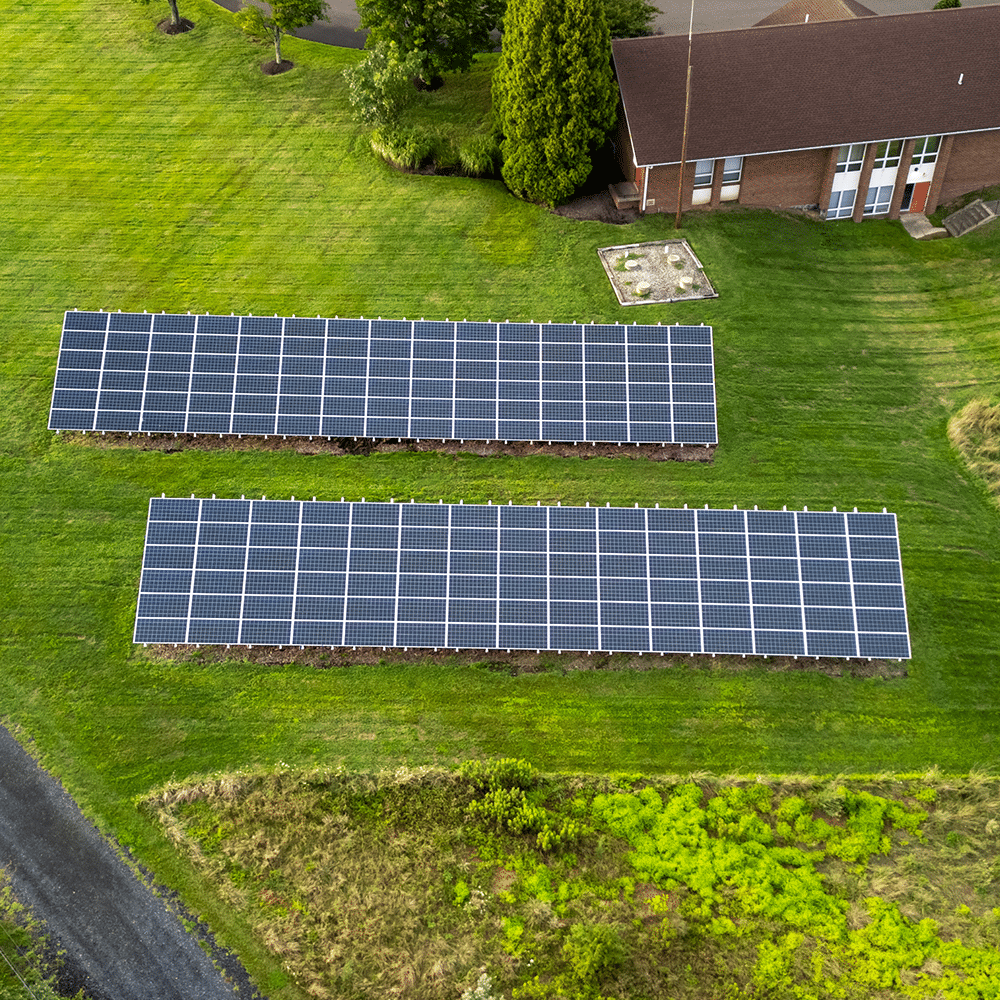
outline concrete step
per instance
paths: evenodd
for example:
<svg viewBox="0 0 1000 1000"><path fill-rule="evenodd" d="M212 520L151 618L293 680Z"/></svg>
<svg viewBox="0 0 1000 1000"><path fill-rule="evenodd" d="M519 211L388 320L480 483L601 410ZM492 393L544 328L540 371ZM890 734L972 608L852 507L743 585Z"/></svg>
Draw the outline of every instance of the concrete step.
<svg viewBox="0 0 1000 1000"><path fill-rule="evenodd" d="M943 224L950 234L955 237L963 235L997 218L997 213L992 203L984 203L980 198L961 209L953 213L943 220Z"/></svg>
<svg viewBox="0 0 1000 1000"><path fill-rule="evenodd" d="M901 213L900 221L906 230L915 240L926 240L943 238L949 235L948 230L932 225L924 213Z"/></svg>
<svg viewBox="0 0 1000 1000"><path fill-rule="evenodd" d="M637 186L634 182L626 181L610 184L609 189L616 208L620 209L637 208L639 203L639 191Z"/></svg>

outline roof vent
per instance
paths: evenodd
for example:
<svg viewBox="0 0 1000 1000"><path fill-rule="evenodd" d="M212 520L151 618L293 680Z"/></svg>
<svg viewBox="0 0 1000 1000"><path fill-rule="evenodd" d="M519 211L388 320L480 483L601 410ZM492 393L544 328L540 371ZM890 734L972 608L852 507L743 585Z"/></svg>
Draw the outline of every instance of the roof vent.
<svg viewBox="0 0 1000 1000"><path fill-rule="evenodd" d="M964 76L964 73L960 73L960 75L958 81L958 85L962 85Z"/></svg>

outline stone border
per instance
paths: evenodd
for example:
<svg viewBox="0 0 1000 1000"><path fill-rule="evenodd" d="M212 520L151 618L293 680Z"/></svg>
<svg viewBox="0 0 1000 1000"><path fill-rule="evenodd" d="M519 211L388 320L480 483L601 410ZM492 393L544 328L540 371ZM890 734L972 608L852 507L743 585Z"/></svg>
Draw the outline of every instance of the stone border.
<svg viewBox="0 0 1000 1000"><path fill-rule="evenodd" d="M659 241L599 248L597 252L617 297L620 305L660 304L719 297L704 271L703 266L686 240L663 240ZM677 261L668 261L668 255L677 257Z"/></svg>

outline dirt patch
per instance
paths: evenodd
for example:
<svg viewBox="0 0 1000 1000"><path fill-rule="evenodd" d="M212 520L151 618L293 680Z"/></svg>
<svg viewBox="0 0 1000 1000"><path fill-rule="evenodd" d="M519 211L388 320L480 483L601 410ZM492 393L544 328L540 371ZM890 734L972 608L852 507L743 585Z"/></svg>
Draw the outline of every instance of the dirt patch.
<svg viewBox="0 0 1000 1000"><path fill-rule="evenodd" d="M637 209L622 210L616 207L609 191L605 190L583 194L554 209L555 214L576 220L595 221L617 225L627 225L641 218Z"/></svg>
<svg viewBox="0 0 1000 1000"><path fill-rule="evenodd" d="M138 648L137 655L144 660L201 663L232 661L266 665L298 665L326 669L374 665L396 666L426 664L453 666L472 666L515 676L548 672L567 674L572 671L645 671L661 669L709 669L717 671L740 672L749 670L806 672L841 677L897 679L908 677L905 663L892 660L849 660L824 657L761 656L743 657L706 654L619 653L541 650L426 649L379 647L323 647L168 644L151 644Z"/></svg>
<svg viewBox="0 0 1000 1000"><path fill-rule="evenodd" d="M214 435L82 432L64 431L60 436L73 443L96 448L129 447L142 451L180 452L186 450L215 451L272 451L293 450L300 454L337 456L403 452L435 452L454 455L465 454L483 457L544 455L571 458L642 458L653 461L689 461L712 462L716 446L661 444L599 444L563 442L476 441L348 438Z"/></svg>
<svg viewBox="0 0 1000 1000"><path fill-rule="evenodd" d="M194 28L195 24L191 21L185 18L181 18L179 22L175 22L171 19L167 19L159 22L157 26L160 31L167 35L174 35L186 33Z"/></svg>
<svg viewBox="0 0 1000 1000"><path fill-rule="evenodd" d="M290 70L294 67L294 63L290 60L283 59L280 63L273 60L261 64L261 71L266 75L272 76L281 74Z"/></svg>

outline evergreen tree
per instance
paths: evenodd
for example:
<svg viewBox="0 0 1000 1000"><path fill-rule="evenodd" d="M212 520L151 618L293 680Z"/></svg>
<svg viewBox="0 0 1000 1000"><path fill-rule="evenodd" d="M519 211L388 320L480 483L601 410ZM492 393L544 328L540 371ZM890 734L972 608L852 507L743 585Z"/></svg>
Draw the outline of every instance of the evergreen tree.
<svg viewBox="0 0 1000 1000"><path fill-rule="evenodd" d="M569 197L586 179L592 168L592 153L603 145L616 117L617 90L612 71L610 37L603 5L589 0L510 0L504 22L503 52L493 79L493 108L503 162L501 175L512 192L527 200L555 205Z"/></svg>

